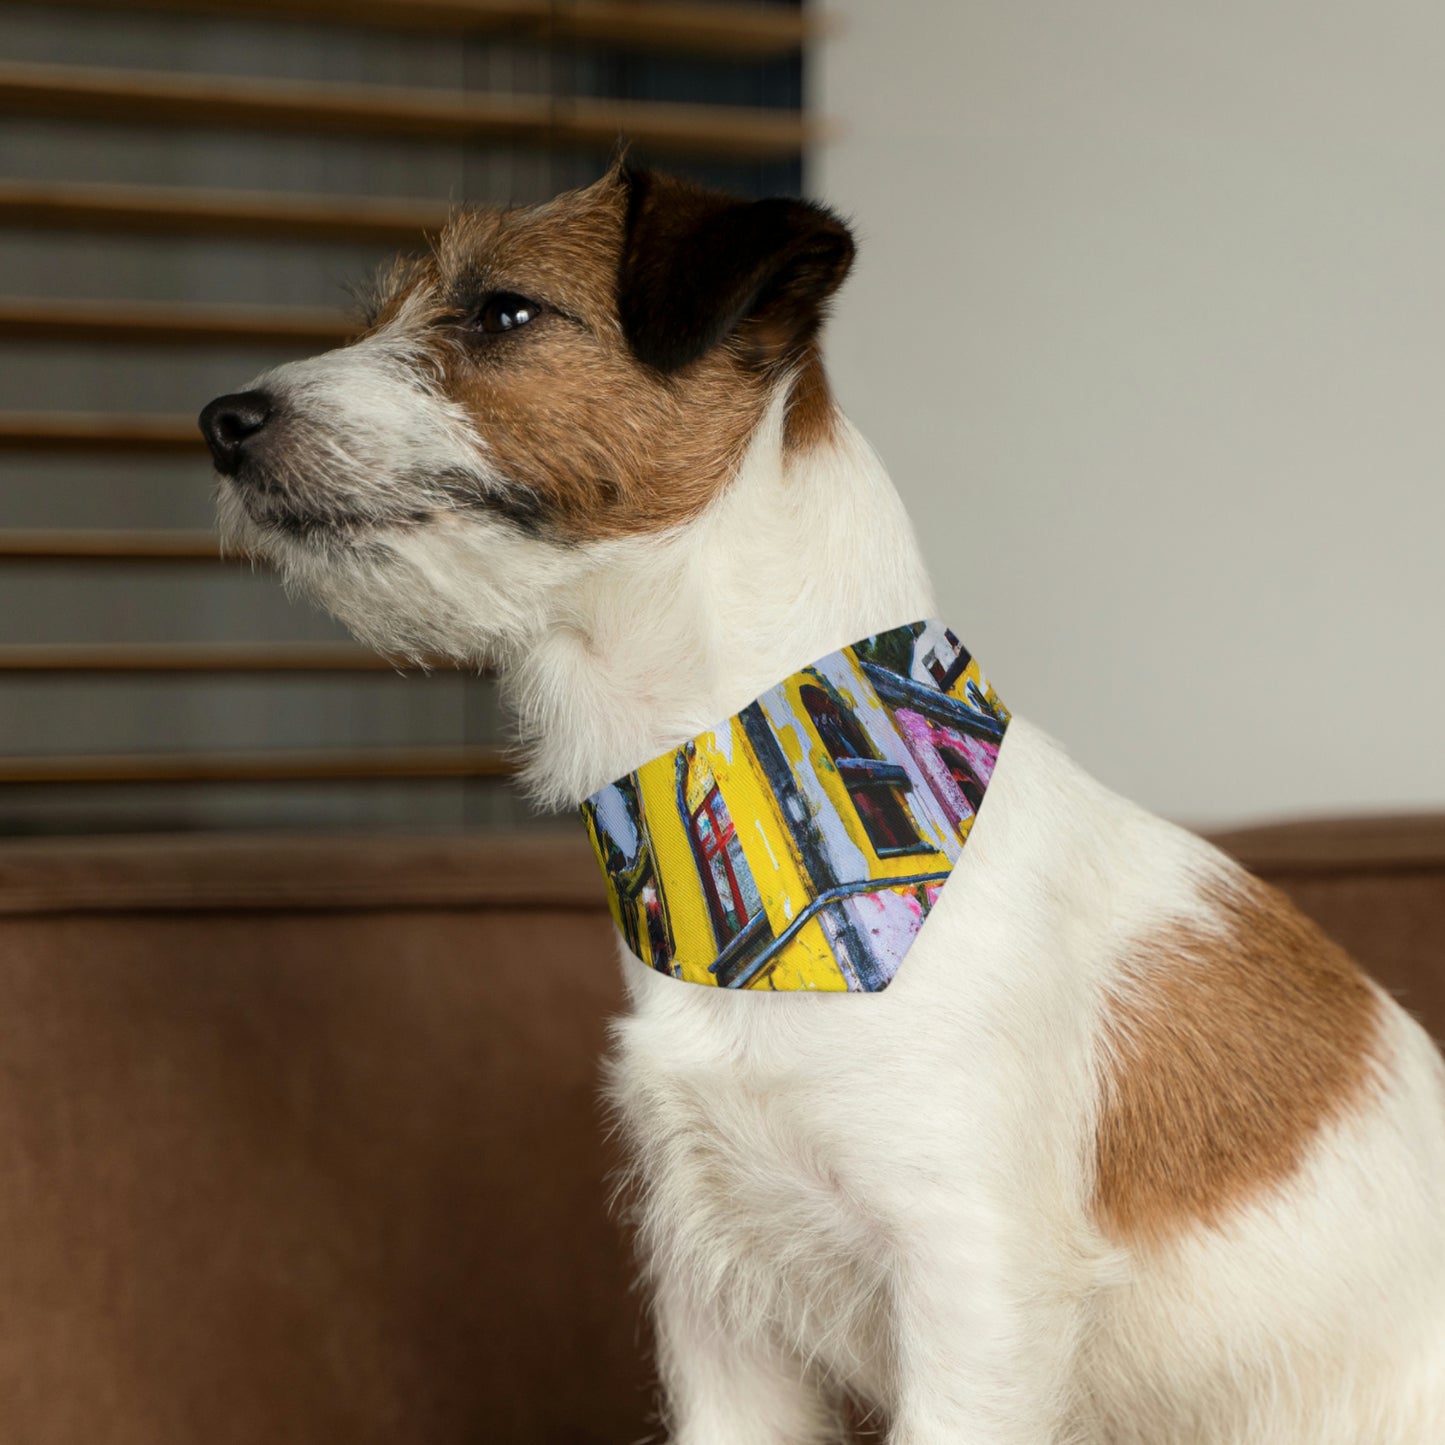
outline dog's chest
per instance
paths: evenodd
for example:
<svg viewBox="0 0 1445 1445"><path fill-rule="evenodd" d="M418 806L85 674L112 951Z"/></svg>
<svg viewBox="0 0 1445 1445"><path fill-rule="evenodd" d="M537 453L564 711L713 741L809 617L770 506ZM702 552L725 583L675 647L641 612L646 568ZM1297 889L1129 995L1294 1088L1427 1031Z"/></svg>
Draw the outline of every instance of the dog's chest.
<svg viewBox="0 0 1445 1445"><path fill-rule="evenodd" d="M638 1171L643 1222L653 1258L662 1255L696 1281L732 1327L766 1336L871 1391L884 1388L886 1239L867 1197L856 1114L850 1117L846 1080L810 1059L759 1058L757 1045L706 1064L677 1038L677 1012L669 1008L667 1020L639 1014L621 1024L613 1070L614 1098L625 1120Z"/></svg>

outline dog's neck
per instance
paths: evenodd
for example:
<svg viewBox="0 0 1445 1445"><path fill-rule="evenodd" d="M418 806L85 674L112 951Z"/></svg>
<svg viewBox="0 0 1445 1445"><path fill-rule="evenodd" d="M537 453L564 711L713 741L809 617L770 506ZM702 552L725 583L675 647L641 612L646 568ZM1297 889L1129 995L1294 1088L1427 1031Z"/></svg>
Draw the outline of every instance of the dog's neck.
<svg viewBox="0 0 1445 1445"><path fill-rule="evenodd" d="M797 454L784 446L781 397L765 417L731 486L700 518L670 536L598 545L587 573L554 595L544 630L503 680L526 750L525 780L538 799L552 806L574 805L597 788L734 713L787 674L846 643L933 613L932 591L908 519L879 458L841 415L829 440Z"/></svg>

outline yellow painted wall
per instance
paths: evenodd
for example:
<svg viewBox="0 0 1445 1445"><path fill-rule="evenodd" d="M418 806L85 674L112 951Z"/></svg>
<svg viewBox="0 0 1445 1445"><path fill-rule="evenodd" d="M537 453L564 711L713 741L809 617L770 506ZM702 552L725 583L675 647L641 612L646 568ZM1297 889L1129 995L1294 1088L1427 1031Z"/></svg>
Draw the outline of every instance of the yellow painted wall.
<svg viewBox="0 0 1445 1445"><path fill-rule="evenodd" d="M735 718L730 721L732 762L717 746L713 734L703 735L707 758L736 827L738 839L762 898L775 937L781 936L811 900L811 888L790 831L741 722ZM838 991L847 985L826 942L820 921L815 919L806 924L753 987Z"/></svg>
<svg viewBox="0 0 1445 1445"><path fill-rule="evenodd" d="M774 937L780 936L810 901L811 891L787 827L739 720L728 722L730 749L721 748L713 732L698 737L686 804L695 807L707 791L710 772L734 822L739 843L761 897ZM703 984L716 983L707 966L716 958L717 945L685 818L678 815L675 756L669 755L645 765L637 774L647 826L661 875L682 978ZM847 986L816 919L804 926L783 954L749 987L840 990Z"/></svg>

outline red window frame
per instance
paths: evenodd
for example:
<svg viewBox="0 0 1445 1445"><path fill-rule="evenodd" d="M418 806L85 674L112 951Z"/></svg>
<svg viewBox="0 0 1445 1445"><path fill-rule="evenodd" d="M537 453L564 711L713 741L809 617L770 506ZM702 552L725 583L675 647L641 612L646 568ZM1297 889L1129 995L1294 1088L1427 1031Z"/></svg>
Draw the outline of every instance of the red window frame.
<svg viewBox="0 0 1445 1445"><path fill-rule="evenodd" d="M722 800L718 786L714 783L698 806L691 813L692 834L704 866L700 870L715 919L721 932L727 933L728 937L719 941L725 943L745 930L756 915L748 913L746 900L735 871L728 845L736 836L736 827ZM728 912L717 890L717 882L712 871L712 861L720 856L733 902L738 927L729 929ZM698 826L699 820L705 812L709 823L707 837Z"/></svg>

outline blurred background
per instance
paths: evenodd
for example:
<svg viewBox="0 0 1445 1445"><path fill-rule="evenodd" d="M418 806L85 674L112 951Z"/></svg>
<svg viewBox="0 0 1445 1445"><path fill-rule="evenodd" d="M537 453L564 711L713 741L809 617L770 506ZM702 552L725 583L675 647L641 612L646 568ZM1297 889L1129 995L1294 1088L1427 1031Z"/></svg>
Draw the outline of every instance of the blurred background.
<svg viewBox="0 0 1445 1445"><path fill-rule="evenodd" d="M949 619L1006 698L1118 791L1213 836L1295 899L1437 1032L1445 1032L1445 765L1441 634L1445 611L1445 18L1426 5L964 3L747 0L0 0L0 1239L0 1435L32 1445L354 1445L637 1441L658 1436L649 1348L622 1209L604 1207L620 1159L597 1103L607 1020L622 1004L614 931L580 827L535 816L510 782L505 728L488 678L393 672L266 574L218 557L197 410L270 365L340 343L356 322L351 295L387 256L423 245L456 202L527 203L596 178L622 134L639 158L745 194L808 193L844 211L863 245L827 335L834 389L885 459L915 519Z"/></svg>
<svg viewBox="0 0 1445 1445"><path fill-rule="evenodd" d="M1445 86L1445 17L1433 6L1238 0L1217 4L832 2L839 32L818 48L809 93L842 134L810 152L809 184L857 220L861 257L829 333L830 367L845 407L880 449L921 527L944 607L1011 706L1050 730L1099 778L1169 818L1208 827L1307 815L1434 809L1445 803L1441 647L1445 613Z"/></svg>

